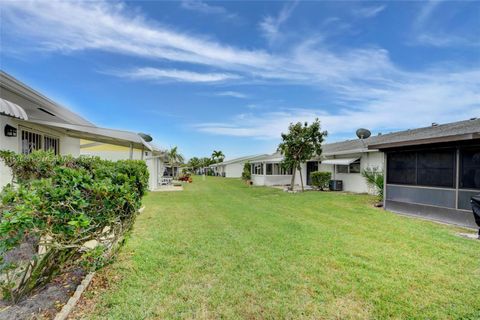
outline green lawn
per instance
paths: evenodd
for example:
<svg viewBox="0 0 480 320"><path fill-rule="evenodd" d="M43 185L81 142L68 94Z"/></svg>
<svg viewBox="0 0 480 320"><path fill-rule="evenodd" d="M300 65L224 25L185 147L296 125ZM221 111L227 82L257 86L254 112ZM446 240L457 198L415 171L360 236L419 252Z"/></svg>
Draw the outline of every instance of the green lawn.
<svg viewBox="0 0 480 320"><path fill-rule="evenodd" d="M100 272L120 279L112 282L110 288L95 298L97 304L86 317L94 319L176 319L182 318L218 319L301 319L480 319L480 242L455 236L458 229L430 222L404 217L373 208L369 196L313 192L290 194L271 188L248 187L239 180L210 178L205 181L196 176L193 184L187 186L185 192L151 193L145 199L146 209L139 217L132 235L117 261Z"/></svg>

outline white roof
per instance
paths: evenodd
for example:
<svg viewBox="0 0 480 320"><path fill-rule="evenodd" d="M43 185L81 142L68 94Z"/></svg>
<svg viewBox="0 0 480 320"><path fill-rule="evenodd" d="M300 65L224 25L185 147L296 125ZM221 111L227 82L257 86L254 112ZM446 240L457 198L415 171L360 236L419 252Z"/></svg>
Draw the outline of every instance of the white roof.
<svg viewBox="0 0 480 320"><path fill-rule="evenodd" d="M322 160L321 163L322 164L341 165L348 165L358 160L360 158L349 158L347 159L336 159Z"/></svg>
<svg viewBox="0 0 480 320"><path fill-rule="evenodd" d="M152 151L158 148L154 148L136 133L126 131L103 128L92 126L78 125L37 120L31 120L28 122L53 127L61 130L66 134L73 137L97 141L106 143L129 146L131 143L135 147L140 148L144 147Z"/></svg>
<svg viewBox="0 0 480 320"><path fill-rule="evenodd" d="M24 120L28 120L28 118L27 114L23 108L16 104L4 99L0 98L0 114L20 119Z"/></svg>
<svg viewBox="0 0 480 320"><path fill-rule="evenodd" d="M145 148L159 154L163 153L161 149L148 143L140 136L136 133L127 131L103 128L97 127L92 123L77 114L58 104L6 73L0 70L0 114L11 116L30 123L43 125L55 128L55 129L73 137L106 143L127 146L132 145L137 148Z"/></svg>
<svg viewBox="0 0 480 320"><path fill-rule="evenodd" d="M212 165L209 167L214 167L231 164L244 161L257 160L255 159L263 157L268 156L265 154L261 154L263 155L253 155L236 158L221 162Z"/></svg>
<svg viewBox="0 0 480 320"><path fill-rule="evenodd" d="M34 118L40 120L69 123L81 125L93 125L93 124L81 116L65 107L64 107L48 98L32 88L28 86L12 76L0 70L0 97L21 106L28 115L30 119Z"/></svg>

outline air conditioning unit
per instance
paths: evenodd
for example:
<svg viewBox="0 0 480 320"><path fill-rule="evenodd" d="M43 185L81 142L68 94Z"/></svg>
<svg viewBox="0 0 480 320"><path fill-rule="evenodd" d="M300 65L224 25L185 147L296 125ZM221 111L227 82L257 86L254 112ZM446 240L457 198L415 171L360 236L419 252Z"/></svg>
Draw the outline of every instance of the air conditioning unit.
<svg viewBox="0 0 480 320"><path fill-rule="evenodd" d="M329 185L329 189L332 191L342 191L343 189L343 181L341 180L330 180Z"/></svg>

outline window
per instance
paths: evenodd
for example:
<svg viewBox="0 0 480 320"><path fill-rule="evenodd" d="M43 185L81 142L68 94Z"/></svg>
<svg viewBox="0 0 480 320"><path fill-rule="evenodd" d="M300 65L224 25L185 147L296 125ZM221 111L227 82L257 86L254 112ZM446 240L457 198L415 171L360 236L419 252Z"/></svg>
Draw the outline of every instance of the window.
<svg viewBox="0 0 480 320"><path fill-rule="evenodd" d="M349 165L349 173L360 173L360 159L357 160Z"/></svg>
<svg viewBox="0 0 480 320"><path fill-rule="evenodd" d="M429 150L402 152L395 152L387 154L387 183L394 184L404 184L425 186L455 188L455 165L456 151L452 149L445 149L443 150Z"/></svg>
<svg viewBox="0 0 480 320"><path fill-rule="evenodd" d="M252 164L252 174L257 175L263 175L263 164L261 163L254 163L256 164Z"/></svg>
<svg viewBox="0 0 480 320"><path fill-rule="evenodd" d="M336 173L342 174L355 173L360 173L360 159L357 160L348 165L336 165Z"/></svg>
<svg viewBox="0 0 480 320"><path fill-rule="evenodd" d="M287 170L279 163L267 163L266 166L266 175L290 175L292 174L292 170L291 169Z"/></svg>
<svg viewBox="0 0 480 320"><path fill-rule="evenodd" d="M417 185L455 188L455 160L456 154L455 150L444 150L442 151L435 151L417 152Z"/></svg>
<svg viewBox="0 0 480 320"><path fill-rule="evenodd" d="M42 148L42 137L41 135L36 133L23 130L22 129L21 140L22 153L25 154L29 154L35 151L43 149Z"/></svg>
<svg viewBox="0 0 480 320"><path fill-rule="evenodd" d="M56 155L60 154L59 153L59 139L57 138L46 136L44 136L44 150L47 151L51 151Z"/></svg>
<svg viewBox="0 0 480 320"><path fill-rule="evenodd" d="M346 173L344 174L348 173L349 167L348 165L336 165L336 172L339 173Z"/></svg>
<svg viewBox="0 0 480 320"><path fill-rule="evenodd" d="M38 150L51 151L55 154L59 154L59 148L60 142L59 138L52 137L47 135L43 135L43 134L25 130L21 129L21 152L24 154L29 154L33 152Z"/></svg>
<svg viewBox="0 0 480 320"><path fill-rule="evenodd" d="M460 151L460 183L459 187L465 189L480 189L480 148L476 148L472 149L465 149Z"/></svg>
<svg viewBox="0 0 480 320"><path fill-rule="evenodd" d="M267 163L266 166L266 175L272 175L273 173L273 164L269 163Z"/></svg>

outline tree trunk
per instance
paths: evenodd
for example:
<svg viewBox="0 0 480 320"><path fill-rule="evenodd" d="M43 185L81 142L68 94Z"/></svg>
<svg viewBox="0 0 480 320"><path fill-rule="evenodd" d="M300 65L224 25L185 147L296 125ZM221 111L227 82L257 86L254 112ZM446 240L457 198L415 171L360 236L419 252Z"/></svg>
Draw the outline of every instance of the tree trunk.
<svg viewBox="0 0 480 320"><path fill-rule="evenodd" d="M292 172L292 176L290 188L291 191L294 191L294 186L296 171L296 165L294 165L293 168Z"/></svg>
<svg viewBox="0 0 480 320"><path fill-rule="evenodd" d="M304 191L303 179L302 175L301 166L299 166L299 171L301 183L301 189L303 193Z"/></svg>

